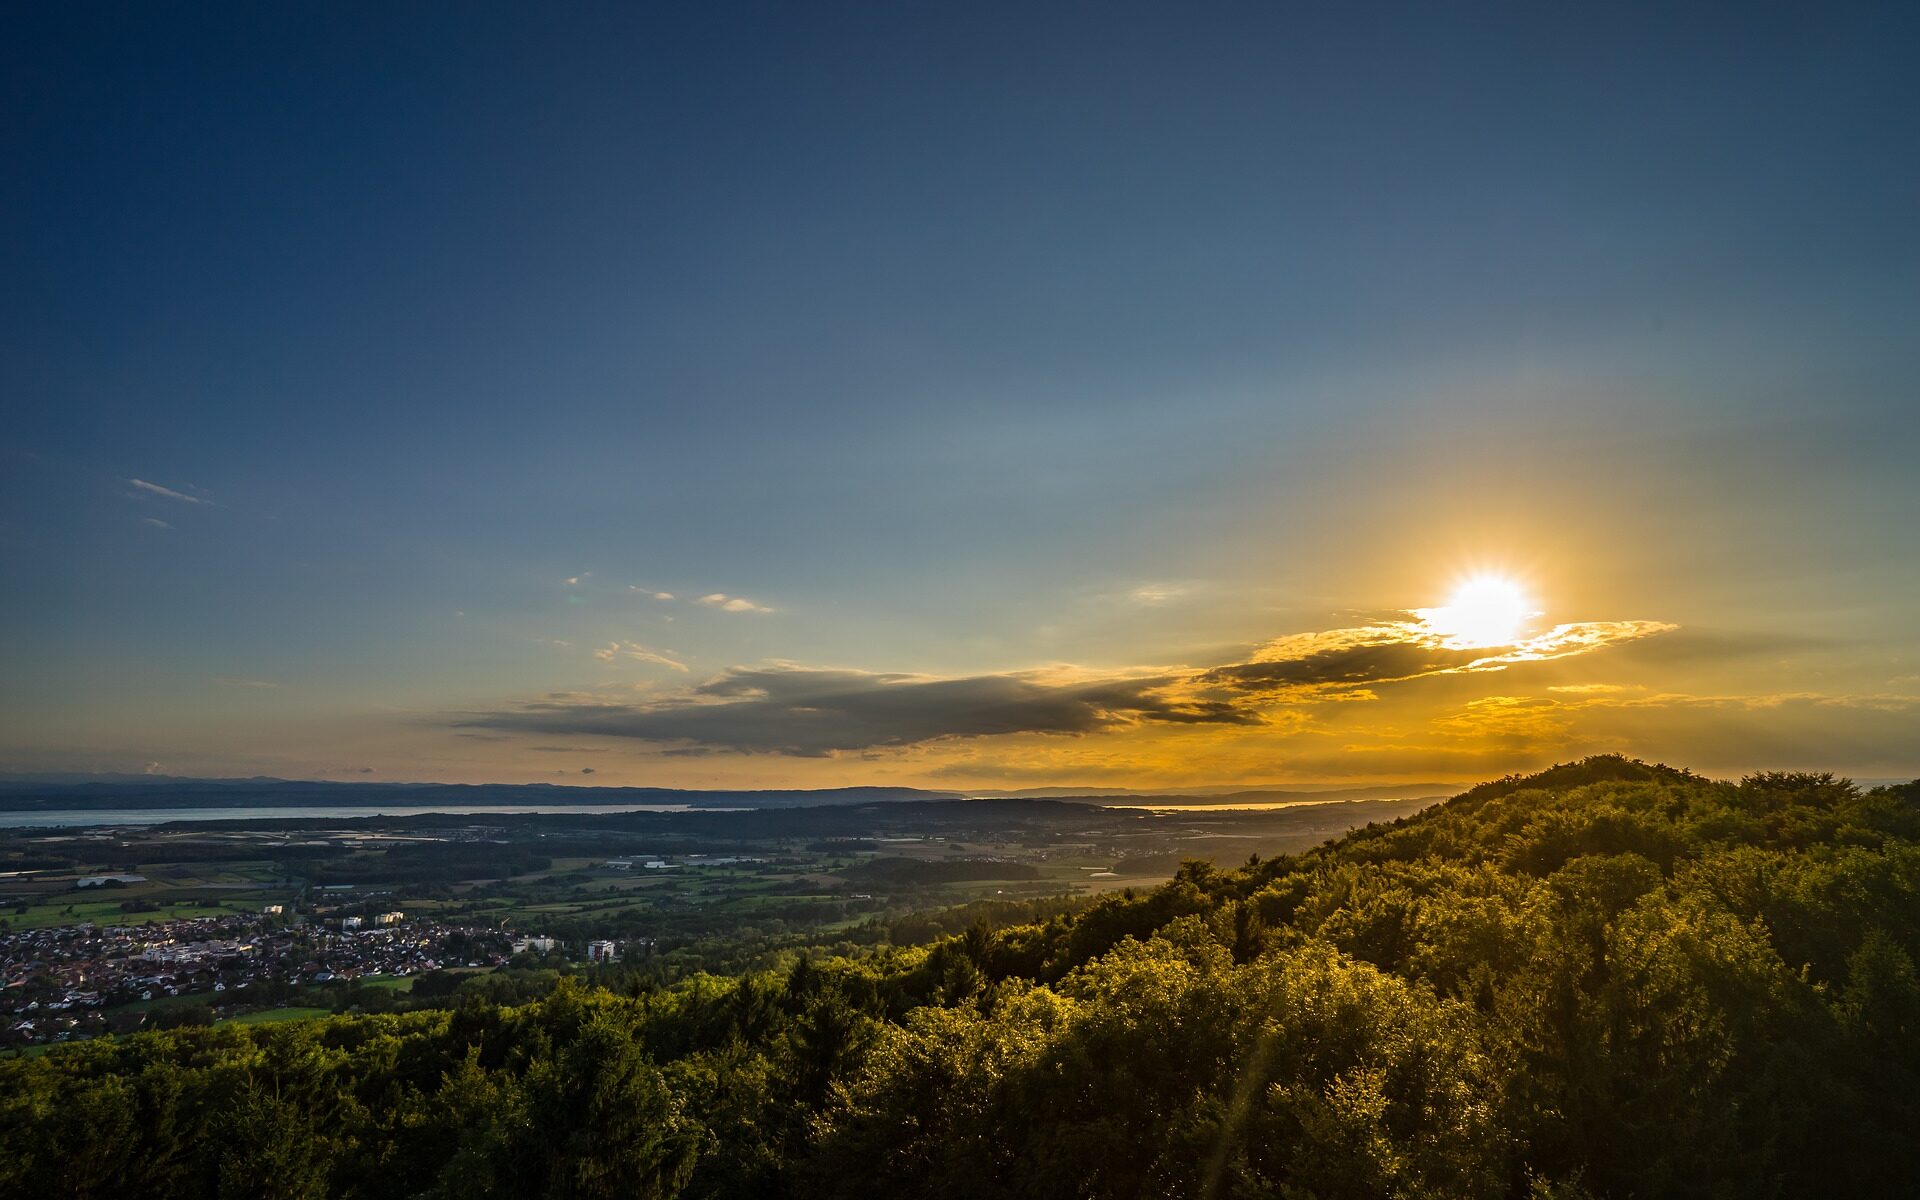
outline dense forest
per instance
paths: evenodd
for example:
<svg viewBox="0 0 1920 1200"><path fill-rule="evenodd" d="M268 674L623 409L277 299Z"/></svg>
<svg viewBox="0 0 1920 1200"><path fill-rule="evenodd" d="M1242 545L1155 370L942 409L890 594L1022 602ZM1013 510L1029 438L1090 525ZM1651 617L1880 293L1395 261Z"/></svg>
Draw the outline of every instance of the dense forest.
<svg viewBox="0 0 1920 1200"><path fill-rule="evenodd" d="M0 1064L0 1195L27 1197L1376 1197L1736 1197L1908 1195L1920 1155L1920 783L1865 791L1826 775L1762 774L1731 784L1614 757L1482 785L1428 811L1298 854L1224 871L1196 861L1151 893L1115 895L1036 924L979 923L924 946L797 960L775 972L604 988L562 978L548 995L510 1008L470 997L452 1008L106 1038Z"/></svg>

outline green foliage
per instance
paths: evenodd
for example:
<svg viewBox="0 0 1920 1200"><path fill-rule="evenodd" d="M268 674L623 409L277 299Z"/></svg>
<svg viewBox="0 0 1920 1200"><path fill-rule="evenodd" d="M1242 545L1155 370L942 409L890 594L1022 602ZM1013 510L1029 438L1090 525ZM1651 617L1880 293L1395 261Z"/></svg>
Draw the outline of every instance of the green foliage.
<svg viewBox="0 0 1920 1200"><path fill-rule="evenodd" d="M140 1033L0 1063L0 1196L651 1197L1427 1197L1872 1196L1905 1194L1920 1160L1920 787L1863 791L1827 776L1769 773L1728 785L1625 759L1601 758L1482 786L1424 814L1232 872L1188 862L1165 887L1077 904L978 907L903 926L896 940L937 940L730 977L695 974L668 987L608 974L619 989L588 987L539 968L419 982L452 1008Z"/></svg>

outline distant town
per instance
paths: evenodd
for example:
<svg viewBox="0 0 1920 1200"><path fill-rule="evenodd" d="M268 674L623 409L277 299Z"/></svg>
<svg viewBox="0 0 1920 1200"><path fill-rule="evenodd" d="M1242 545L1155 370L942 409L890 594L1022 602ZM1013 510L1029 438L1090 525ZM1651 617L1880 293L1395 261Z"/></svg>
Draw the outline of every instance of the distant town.
<svg viewBox="0 0 1920 1200"><path fill-rule="evenodd" d="M264 905L259 913L211 915L135 925L79 924L0 933L0 1009L7 1045L30 1045L181 1023L180 1013L204 1019L270 1009L301 993L332 983L403 982L431 972L485 970L505 965L514 954L555 954L572 950L591 963L611 962L625 949L651 946L604 939L569 948L556 938L536 935L511 937L498 930L413 919L397 909L365 914L319 908L295 914L279 903Z"/></svg>

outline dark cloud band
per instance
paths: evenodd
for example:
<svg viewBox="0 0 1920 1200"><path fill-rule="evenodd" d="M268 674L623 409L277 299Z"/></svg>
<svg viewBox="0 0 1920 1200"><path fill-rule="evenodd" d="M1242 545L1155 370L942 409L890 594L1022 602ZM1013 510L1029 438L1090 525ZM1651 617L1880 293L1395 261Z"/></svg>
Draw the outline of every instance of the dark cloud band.
<svg viewBox="0 0 1920 1200"><path fill-rule="evenodd" d="M1672 628L1652 621L1567 624L1514 646L1491 648L1452 647L1415 621L1283 638L1262 648L1252 661L1203 670L1108 676L1066 671L1038 671L946 678L781 665L733 669L669 698L633 704L566 696L459 718L456 726L517 733L611 737L667 744L673 753L740 752L809 756L1012 734L1081 735L1138 724L1245 726L1265 723L1265 711L1278 703L1353 694L1363 687L1468 671L1498 671L1517 664L1582 654Z"/></svg>
<svg viewBox="0 0 1920 1200"><path fill-rule="evenodd" d="M1169 694L1172 678L1061 680L1038 674L988 675L953 679L781 666L733 669L679 697L646 705L563 701L535 702L514 710L476 715L458 722L464 726L523 732L609 736L746 751L809 755L912 744L946 738L966 738L1019 733L1082 734L1143 720L1195 724L1251 724L1259 715L1221 702L1183 700Z"/></svg>

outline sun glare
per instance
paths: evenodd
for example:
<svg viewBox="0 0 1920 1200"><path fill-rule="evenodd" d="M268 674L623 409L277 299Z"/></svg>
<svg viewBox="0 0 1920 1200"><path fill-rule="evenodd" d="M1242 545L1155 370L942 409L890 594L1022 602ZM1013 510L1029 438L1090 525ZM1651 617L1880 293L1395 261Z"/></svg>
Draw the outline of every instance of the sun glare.
<svg viewBox="0 0 1920 1200"><path fill-rule="evenodd" d="M1443 607L1417 610L1416 615L1449 645L1469 649L1512 645L1521 640L1526 625L1537 614L1523 588L1511 579L1494 575L1479 575L1463 580Z"/></svg>

